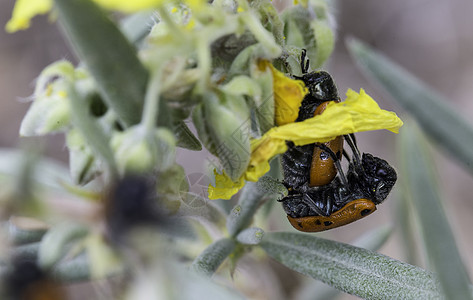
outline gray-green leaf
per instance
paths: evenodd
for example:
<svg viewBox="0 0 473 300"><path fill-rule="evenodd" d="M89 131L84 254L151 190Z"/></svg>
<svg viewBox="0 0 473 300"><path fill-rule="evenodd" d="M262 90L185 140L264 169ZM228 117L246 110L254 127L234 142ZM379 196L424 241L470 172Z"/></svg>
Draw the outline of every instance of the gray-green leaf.
<svg viewBox="0 0 473 300"><path fill-rule="evenodd" d="M148 75L147 71L139 60L133 47L117 27L96 4L88 0L54 0L60 22L64 27L66 34L79 58L85 63L92 76L94 77L107 105L114 110L122 123L129 126L135 124L140 121Z"/></svg>
<svg viewBox="0 0 473 300"><path fill-rule="evenodd" d="M408 124L401 132L403 167L402 177L406 193L413 204L419 221L429 262L437 274L443 291L448 299L472 299L469 289L470 281L458 251L452 231L449 226L438 190L438 184L435 179L432 169L434 162L430 156L426 141L418 129L412 124Z"/></svg>
<svg viewBox="0 0 473 300"><path fill-rule="evenodd" d="M217 241L204 250L194 261L191 266L191 270L199 274L207 276L212 276L213 274L225 259L232 253L235 248L236 244L232 239L225 238Z"/></svg>
<svg viewBox="0 0 473 300"><path fill-rule="evenodd" d="M433 273L368 250L333 241L327 240L304 234L279 232L280 233L267 233L260 245L270 256L290 268L319 280L345 292L367 299L441 299L438 283Z"/></svg>

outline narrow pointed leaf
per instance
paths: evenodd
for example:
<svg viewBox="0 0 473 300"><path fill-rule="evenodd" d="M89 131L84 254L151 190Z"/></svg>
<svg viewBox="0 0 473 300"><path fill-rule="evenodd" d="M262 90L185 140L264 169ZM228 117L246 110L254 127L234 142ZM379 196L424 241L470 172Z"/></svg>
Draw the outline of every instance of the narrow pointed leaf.
<svg viewBox="0 0 473 300"><path fill-rule="evenodd" d="M50 229L43 238L41 242L38 254L38 263L41 267L46 268L50 268L61 259L66 251L66 244L76 239L79 239L85 236L88 232L87 228L82 225L75 223L65 223Z"/></svg>
<svg viewBox="0 0 473 300"><path fill-rule="evenodd" d="M40 247L40 242L35 242L37 243L32 243L26 244L13 248L10 254L12 260L36 260L38 255L38 251Z"/></svg>
<svg viewBox="0 0 473 300"><path fill-rule="evenodd" d="M435 181L432 167L434 162L431 158L424 138L416 127L411 125L404 128L401 135L402 146L403 170L404 185L408 195L414 205L421 229L429 262L438 276L442 289L447 297L447 299L472 299L469 290L470 281L456 245L452 231L449 226L437 188L439 184Z"/></svg>
<svg viewBox="0 0 473 300"><path fill-rule="evenodd" d="M204 250L194 261L191 266L191 270L199 274L207 276L212 276L224 260L232 253L235 248L236 244L232 239L225 238L217 241Z"/></svg>
<svg viewBox="0 0 473 300"><path fill-rule="evenodd" d="M35 219L28 218L24 217L12 216L6 224L4 225L8 235L9 241L16 245L20 245L34 243L39 242L45 234L49 228L47 224L42 222Z"/></svg>
<svg viewBox="0 0 473 300"><path fill-rule="evenodd" d="M60 282L65 283L81 282L82 281L90 280L90 264L88 256L86 254L82 254L70 260L61 262L52 269L51 272L54 278Z"/></svg>
<svg viewBox="0 0 473 300"><path fill-rule="evenodd" d="M329 300L338 298L340 291L330 286L319 281L315 281L311 279L308 279L305 285L301 288L299 290L296 296L296 300ZM385 225L373 229L367 232L355 240L352 245L373 251L377 251L382 246L383 246L390 236L393 230L392 226Z"/></svg>
<svg viewBox="0 0 473 300"><path fill-rule="evenodd" d="M195 136L186 124L185 122L181 121L175 125L174 130L176 136L177 142L177 146L180 147L185 148L189 150L196 151L201 151L202 149L202 145L198 139Z"/></svg>
<svg viewBox="0 0 473 300"><path fill-rule="evenodd" d="M128 39L132 44L136 44L142 41L149 33L155 21L153 19L154 11L141 11L127 17L121 22L120 27L122 32Z"/></svg>
<svg viewBox="0 0 473 300"><path fill-rule="evenodd" d="M278 233L267 233L259 245L273 258L292 269L328 284L342 291L367 299L442 299L438 283L433 273L368 250L333 241L327 240L304 234L280 232Z"/></svg>
<svg viewBox="0 0 473 300"><path fill-rule="evenodd" d="M70 101L70 106L74 113L72 116L72 122L80 132L92 150L106 162L112 174L116 175L116 164L113 151L110 146L109 138L97 121L92 116L89 112L86 105L87 102L80 98L74 86L71 84L67 91Z"/></svg>
<svg viewBox="0 0 473 300"><path fill-rule="evenodd" d="M227 220L227 227L228 231L231 236L236 236L239 232L247 227L252 223L253 217L259 207L267 198L265 193L262 189L258 188L258 183L252 182L247 182L240 196L238 204L235 207L230 214Z"/></svg>
<svg viewBox="0 0 473 300"><path fill-rule="evenodd" d="M449 157L455 158L473 174L473 128L456 112L452 109L447 100L440 96L430 87L399 66L383 55L374 51L364 44L359 41L353 39L348 42L348 48L358 64L365 73L378 82L393 98L416 118L422 128L436 143L447 151Z"/></svg>
<svg viewBox="0 0 473 300"><path fill-rule="evenodd" d="M55 0L55 5L57 9L59 18L67 36L80 60L83 61L94 78L105 101L116 113L122 123L129 126L140 122L148 73L137 57L135 49L117 27L105 14L102 10L89 0Z"/></svg>
<svg viewBox="0 0 473 300"><path fill-rule="evenodd" d="M246 245L256 245L260 243L264 235L264 231L260 228L256 227L250 227L252 228L247 228L243 230L237 235L236 240L240 243Z"/></svg>

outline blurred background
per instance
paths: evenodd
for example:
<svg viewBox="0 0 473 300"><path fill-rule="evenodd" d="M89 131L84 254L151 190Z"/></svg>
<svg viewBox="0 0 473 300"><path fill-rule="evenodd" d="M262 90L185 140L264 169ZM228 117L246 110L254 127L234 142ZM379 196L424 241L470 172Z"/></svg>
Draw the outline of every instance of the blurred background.
<svg viewBox="0 0 473 300"><path fill-rule="evenodd" d="M356 37L376 48L421 79L447 99L449 104L467 120L473 119L473 36L471 32L473 2L464 0L408 0L390 1L368 0L338 1L335 12L338 39L334 54L325 68L333 75L342 98L348 88L356 90L363 88L385 109L394 111L402 118L408 116L391 99L362 75L354 64L345 47L345 38ZM50 23L45 16L35 18L29 30L12 34L0 30L0 129L0 147L18 147L23 143L17 135L22 118L29 106L25 101L32 94L35 79L44 67L53 62L63 58L77 62L55 23ZM433 149L440 189L451 225L456 234L458 245L471 277L473 273L473 236L470 231L473 226L473 198L471 190L473 179L457 162L449 158L449 154ZM351 242L369 229L385 224L393 224L396 229L397 220L395 216L398 200L402 196L399 183L386 202L370 217L347 226L333 230L323 235L344 242ZM387 130L357 134L360 150L384 158L399 170L399 162L396 149L397 136ZM67 155L63 136L58 135L34 140L35 147L42 147L46 155L67 163ZM202 174L204 160L201 154L184 150L179 153L178 161L187 169L188 174ZM398 229L380 252L397 259L405 260ZM0 4L0 23L3 27L11 15L14 0L3 0ZM286 221L283 226L278 221L273 228L262 228L266 230L293 230ZM275 207L272 218L286 219L281 207ZM404 176L398 172L398 177Z"/></svg>

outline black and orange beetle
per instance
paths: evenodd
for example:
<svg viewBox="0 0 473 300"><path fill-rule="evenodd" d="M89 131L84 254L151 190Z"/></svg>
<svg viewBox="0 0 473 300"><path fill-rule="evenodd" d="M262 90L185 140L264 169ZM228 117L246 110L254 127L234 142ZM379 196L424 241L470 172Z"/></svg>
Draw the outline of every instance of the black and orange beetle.
<svg viewBox="0 0 473 300"><path fill-rule="evenodd" d="M288 190L288 195L281 200L289 221L295 229L306 232L318 232L342 226L363 218L376 210L376 206L385 200L397 180L396 171L384 160L364 152L361 159L354 135L340 136L326 143L320 144L316 143L303 146L296 146L289 142L287 151L283 154L281 159L284 175L284 183ZM340 101L333 79L327 72L322 71L308 73L309 64L305 57L303 50L301 60L302 77L294 76L304 82L309 91L302 102L296 123L322 113L330 101ZM340 165L342 154L346 156L349 163L346 177ZM354 153L352 161L343 149L344 138Z"/></svg>
<svg viewBox="0 0 473 300"><path fill-rule="evenodd" d="M342 226L363 218L376 210L376 206L384 201L389 194L397 179L397 175L394 169L384 160L365 152L360 159L356 146L352 148L354 159L350 160L346 176L341 168L337 170L339 175L330 184L319 187L311 187L307 184L302 186L298 189L289 188L289 194L281 200L289 221L295 229L306 232L318 232ZM349 146L354 144L350 139ZM351 137L346 136L348 141ZM330 148L325 150L330 152ZM334 156L333 152L329 154Z"/></svg>
<svg viewBox="0 0 473 300"><path fill-rule="evenodd" d="M311 144L303 146L295 146L290 142L288 143L289 149L281 157L284 175L284 181L287 187L298 189L298 187L307 183L312 187L325 185L330 183L337 175L336 163L331 156L323 149L328 148L335 153L338 161L342 158L343 148L343 137L340 136L324 144ZM297 79L302 80L309 91L303 100L299 109L298 117L295 122L300 122L319 114L323 112L330 101L340 102L336 86L331 76L325 71L308 72L309 62L306 58L306 53L304 49L301 58L301 64L302 76L293 76Z"/></svg>

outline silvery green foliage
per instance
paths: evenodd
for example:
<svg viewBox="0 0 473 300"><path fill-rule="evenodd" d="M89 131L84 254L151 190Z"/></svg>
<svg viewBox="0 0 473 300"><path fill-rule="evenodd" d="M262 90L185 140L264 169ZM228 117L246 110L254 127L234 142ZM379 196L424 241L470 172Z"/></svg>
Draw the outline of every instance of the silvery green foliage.
<svg viewBox="0 0 473 300"><path fill-rule="evenodd" d="M431 267L438 275L443 292L448 298L463 299L471 299L470 280L464 266L456 245L452 230L449 226L438 186L435 179L434 160L430 158L427 142L414 123L409 122L401 132L401 153L404 175L402 179L405 195L415 208L415 213L405 212L408 217L416 215L414 219L421 229L420 234L425 244L425 251ZM353 56L363 71L378 82L400 104L414 117L423 129L439 146L448 150L448 157L456 159L471 172L473 128L455 112L447 102L424 83L381 54L371 49L360 41L353 39L348 41L348 45ZM409 245L410 241L405 242Z"/></svg>
<svg viewBox="0 0 473 300"><path fill-rule="evenodd" d="M272 233L266 235L260 245L270 256L284 264L290 268L319 280L345 292L367 299L443 299L438 282L433 273L374 252L348 245L307 235L295 233Z"/></svg>
<svg viewBox="0 0 473 300"><path fill-rule="evenodd" d="M74 183L95 187L77 191L77 195L99 191L105 195L107 186L115 179L129 173L148 174L155 180L156 203L164 213L189 222L172 222L163 216L161 227L153 227L151 232L135 230L122 245L99 238L93 244L91 237L101 237L103 224L74 223L54 225L38 244L27 244L16 249L19 256L33 256L39 253L39 264L64 281L79 281L96 276L98 266L110 266L100 270L104 277L115 273L118 267L127 266L131 280L126 283L128 300L155 297L192 299L204 294L211 299L237 299L241 296L209 279L230 256L232 272L245 250L257 248L290 268L324 282L340 290L369 299L435 299L443 297L441 287L451 296L451 286L440 276L440 285L433 273L367 250L307 235L291 233L269 233L258 227L251 227L260 206L286 194L287 190L275 180L277 173L272 167L272 179L263 179L257 183L247 183L235 206L228 212L199 194L191 192L184 170L175 162L177 146L199 152L204 147L217 158L221 168L235 181L244 173L250 159L251 139L260 136L274 126L273 76L269 70L259 70L258 61L268 60L281 71L300 76L300 56L302 49L306 49L313 68L322 66L329 57L335 43L334 24L329 1L311 0L288 8L281 13L267 0L243 1L215 0L203 10L192 11L184 2L174 6L161 6L151 20L143 13L124 23L123 32L89 0L56 0L58 16L81 62L79 68L66 61L59 61L46 68L38 79L33 102L22 123L20 135L27 136L64 132L70 156L70 172ZM351 48L363 67L375 75L399 101L414 113L426 131L464 160L471 161L471 131L438 101L437 97L391 63L368 51L360 44L352 43ZM377 248L385 241L387 234L385 229L365 247ZM438 262L439 256L430 254L437 273L446 270ZM84 243L90 245L70 260L68 250L83 250ZM420 100L417 105L408 102L405 96L413 94ZM464 288L469 280L460 274L456 281ZM110 259L119 256L121 261L103 263L99 258ZM426 237L426 242L437 250L434 237ZM181 268L184 260L193 272ZM449 234L450 250L455 249L453 240ZM444 132L459 132L449 137ZM198 138L193 134L192 127L196 129Z"/></svg>

